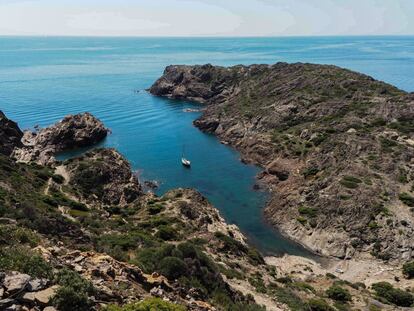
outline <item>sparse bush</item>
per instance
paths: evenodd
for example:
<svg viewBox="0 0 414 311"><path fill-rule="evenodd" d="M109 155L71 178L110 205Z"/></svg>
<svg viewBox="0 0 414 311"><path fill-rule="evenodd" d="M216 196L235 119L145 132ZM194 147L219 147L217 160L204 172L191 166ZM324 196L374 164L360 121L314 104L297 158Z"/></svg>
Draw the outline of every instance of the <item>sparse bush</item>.
<svg viewBox="0 0 414 311"><path fill-rule="evenodd" d="M344 176L340 181L341 185L342 185L350 189L354 189L358 188L359 184L363 181L355 177L351 176Z"/></svg>
<svg viewBox="0 0 414 311"><path fill-rule="evenodd" d="M165 257L160 261L159 268L160 266L159 272L165 276L170 279L176 279L186 274L187 270L187 267L185 263L182 259L175 257Z"/></svg>
<svg viewBox="0 0 414 311"><path fill-rule="evenodd" d="M316 175L320 170L318 169L320 168L314 167L308 167L310 168L306 168L302 173L305 178L309 178L308 177Z"/></svg>
<svg viewBox="0 0 414 311"><path fill-rule="evenodd" d="M334 311L335 309L330 306L325 300L316 298L308 301L308 303L309 311Z"/></svg>
<svg viewBox="0 0 414 311"><path fill-rule="evenodd" d="M344 302L351 301L352 297L348 290L341 287L337 285L332 285L326 292L327 296L332 299L337 301Z"/></svg>
<svg viewBox="0 0 414 311"><path fill-rule="evenodd" d="M52 274L52 267L38 254L25 247L13 246L15 247L5 247L0 249L0 271L11 270L17 271L28 274L34 277L51 278Z"/></svg>
<svg viewBox="0 0 414 311"><path fill-rule="evenodd" d="M414 261L410 261L412 262L408 262L403 265L403 273L406 277L406 278L410 279L414 278Z"/></svg>
<svg viewBox="0 0 414 311"><path fill-rule="evenodd" d="M413 305L414 301L414 296L410 293L393 287L390 283L386 282L380 282L378 283L372 284L372 288L375 292L378 299L385 303L394 304L398 306L405 307L409 307Z"/></svg>
<svg viewBox="0 0 414 311"><path fill-rule="evenodd" d="M159 298L149 298L140 302L131 304L125 305L121 307L117 306L109 306L104 309L104 311L184 311L187 309L180 305L174 304L170 302L167 302Z"/></svg>
<svg viewBox="0 0 414 311"><path fill-rule="evenodd" d="M159 238L165 241L175 240L178 236L178 235L177 231L173 228L169 226L165 225L159 227L157 232L156 235Z"/></svg>
<svg viewBox="0 0 414 311"><path fill-rule="evenodd" d="M410 195L407 193L402 193L399 195L399 199L405 204L410 207L414 207L414 197Z"/></svg>
<svg viewBox="0 0 414 311"><path fill-rule="evenodd" d="M71 270L67 269L62 269L57 273L55 280L61 287L57 290L56 294L52 299L52 304L57 307L61 311L70 311L74 310L81 311L87 311L91 309L92 303L89 298L89 296L94 294L95 290L92 284L84 279L77 273Z"/></svg>

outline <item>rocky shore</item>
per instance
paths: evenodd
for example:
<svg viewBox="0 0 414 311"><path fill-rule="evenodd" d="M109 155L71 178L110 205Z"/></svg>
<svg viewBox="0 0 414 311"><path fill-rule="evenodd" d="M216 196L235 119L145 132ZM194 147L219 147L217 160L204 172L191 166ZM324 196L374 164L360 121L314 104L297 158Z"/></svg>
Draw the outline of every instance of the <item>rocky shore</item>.
<svg viewBox="0 0 414 311"><path fill-rule="evenodd" d="M22 162L36 162L40 164L47 164L55 161L54 156L56 153L84 147L91 146L103 140L107 135L109 131L100 120L99 120L88 112L75 115L69 115L65 117L60 121L49 127L41 129L35 132L29 131L25 131L21 140L23 144L14 150L13 157Z"/></svg>
<svg viewBox="0 0 414 311"><path fill-rule="evenodd" d="M197 66L168 66L163 75L150 89L151 94L172 98L191 100L205 105L205 113L193 123L202 130L214 134L240 151L244 161L260 165L265 170L257 177L267 185L272 194L272 198L265 210L266 220L276 226L286 235L318 253L343 259L358 258L381 260L402 264L414 257L414 244L411 238L414 228L413 200L414 117L414 96L368 76L333 66L308 64L293 64L280 63L273 65L261 65L222 67L209 65Z"/></svg>

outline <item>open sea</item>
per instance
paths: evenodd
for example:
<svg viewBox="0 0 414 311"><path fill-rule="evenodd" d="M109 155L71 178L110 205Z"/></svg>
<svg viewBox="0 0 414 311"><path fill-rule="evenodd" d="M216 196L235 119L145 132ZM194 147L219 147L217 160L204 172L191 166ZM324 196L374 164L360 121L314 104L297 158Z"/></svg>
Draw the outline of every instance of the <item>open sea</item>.
<svg viewBox="0 0 414 311"><path fill-rule="evenodd" d="M0 37L0 108L10 118L18 122L22 129L32 128L36 125L46 126L60 120L64 115L88 111L100 118L113 132L101 145L116 148L127 157L135 170L139 170L143 179L156 180L162 183L157 191L160 195L171 188L186 187L196 188L216 206L228 222L237 224L255 246L266 254L283 254L310 255L301 247L285 238L265 224L262 213L267 197L266 193L254 191L252 187L260 169L254 166L242 164L236 151L222 144L213 136L205 134L193 127L192 122L199 114L182 112L186 108L195 108L194 104L153 97L145 91L162 73L168 64L204 64L225 65L285 62L307 62L336 65L365 73L408 91L414 91L414 37L295 37L273 38L93 38L71 37ZM192 169L184 169L180 162L182 145L186 144L186 155L192 162Z"/></svg>

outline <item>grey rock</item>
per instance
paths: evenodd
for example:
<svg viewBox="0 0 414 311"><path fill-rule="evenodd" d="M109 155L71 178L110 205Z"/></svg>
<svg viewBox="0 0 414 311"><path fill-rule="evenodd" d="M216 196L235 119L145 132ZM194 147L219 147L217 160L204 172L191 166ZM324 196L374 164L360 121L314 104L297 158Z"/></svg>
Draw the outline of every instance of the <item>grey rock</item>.
<svg viewBox="0 0 414 311"><path fill-rule="evenodd" d="M28 290L31 291L38 291L43 289L46 288L49 282L49 280L45 279L34 279L30 281L28 285Z"/></svg>
<svg viewBox="0 0 414 311"><path fill-rule="evenodd" d="M27 287L29 282L31 278L29 275L16 272L12 272L12 274L6 276L3 284L5 288L8 293L12 293L23 290Z"/></svg>
<svg viewBox="0 0 414 311"><path fill-rule="evenodd" d="M8 307L14 304L15 302L15 300L10 298L8 298L0 300L0 310L3 310Z"/></svg>

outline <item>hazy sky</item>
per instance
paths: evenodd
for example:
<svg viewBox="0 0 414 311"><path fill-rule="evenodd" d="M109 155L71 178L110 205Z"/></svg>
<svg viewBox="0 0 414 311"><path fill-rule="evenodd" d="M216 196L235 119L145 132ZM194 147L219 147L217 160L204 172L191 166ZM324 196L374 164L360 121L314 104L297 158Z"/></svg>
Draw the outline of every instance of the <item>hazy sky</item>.
<svg viewBox="0 0 414 311"><path fill-rule="evenodd" d="M0 35L88 35L159 36L268 36L291 35L337 35L392 34L414 34L414 0L0 0Z"/></svg>

